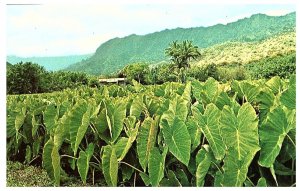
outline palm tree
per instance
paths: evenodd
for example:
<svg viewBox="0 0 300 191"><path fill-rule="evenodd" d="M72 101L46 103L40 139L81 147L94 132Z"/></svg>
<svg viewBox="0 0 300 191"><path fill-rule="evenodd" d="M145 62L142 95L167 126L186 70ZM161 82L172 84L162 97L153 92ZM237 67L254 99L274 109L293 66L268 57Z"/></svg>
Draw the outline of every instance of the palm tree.
<svg viewBox="0 0 300 191"><path fill-rule="evenodd" d="M189 62L191 59L195 59L201 56L199 49L198 51L198 46L193 45L192 42L193 41L186 40L181 43L176 42L178 41L173 41L169 46L169 47L165 49L165 53L166 55L171 57L171 61L175 63L176 64L178 68L185 68L189 67Z"/></svg>

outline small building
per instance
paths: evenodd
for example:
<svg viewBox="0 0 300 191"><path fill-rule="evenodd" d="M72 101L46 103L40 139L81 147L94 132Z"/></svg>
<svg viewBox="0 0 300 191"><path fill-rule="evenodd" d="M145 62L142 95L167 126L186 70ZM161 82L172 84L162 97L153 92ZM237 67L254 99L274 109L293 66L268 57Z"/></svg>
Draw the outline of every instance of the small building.
<svg viewBox="0 0 300 191"><path fill-rule="evenodd" d="M113 83L120 84L126 84L126 78L110 78L106 79L99 79L100 84L109 84Z"/></svg>

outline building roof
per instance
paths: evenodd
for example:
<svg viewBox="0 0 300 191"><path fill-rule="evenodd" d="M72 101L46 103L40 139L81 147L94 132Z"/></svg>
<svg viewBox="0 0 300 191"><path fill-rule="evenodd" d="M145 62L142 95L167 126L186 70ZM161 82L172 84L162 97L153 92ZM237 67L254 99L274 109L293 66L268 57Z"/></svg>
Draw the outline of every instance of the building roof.
<svg viewBox="0 0 300 191"><path fill-rule="evenodd" d="M109 78L107 79L99 79L99 82L116 83L117 82L123 82L127 79L125 78Z"/></svg>

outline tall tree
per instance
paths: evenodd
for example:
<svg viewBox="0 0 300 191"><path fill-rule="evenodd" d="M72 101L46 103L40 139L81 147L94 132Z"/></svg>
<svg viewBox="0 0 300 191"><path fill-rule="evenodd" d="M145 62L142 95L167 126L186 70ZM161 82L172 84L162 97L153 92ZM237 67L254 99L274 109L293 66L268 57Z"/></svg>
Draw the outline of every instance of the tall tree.
<svg viewBox="0 0 300 191"><path fill-rule="evenodd" d="M199 58L201 56L198 46L192 44L192 41L186 40L181 43L176 42L178 41L173 41L169 46L169 47L165 49L165 54L170 57L171 57L171 61L172 61L176 64L178 68L185 68L189 67L189 61L193 59Z"/></svg>

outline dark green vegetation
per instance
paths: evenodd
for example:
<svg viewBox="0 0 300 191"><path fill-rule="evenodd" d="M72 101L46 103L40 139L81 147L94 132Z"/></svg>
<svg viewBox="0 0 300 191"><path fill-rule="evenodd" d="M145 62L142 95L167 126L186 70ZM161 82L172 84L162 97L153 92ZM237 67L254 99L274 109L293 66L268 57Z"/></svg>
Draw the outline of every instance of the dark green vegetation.
<svg viewBox="0 0 300 191"><path fill-rule="evenodd" d="M238 63L220 65L212 64L208 64L201 66L194 66L183 70L178 68L175 63L169 64L152 65L150 66L144 63L137 63L126 66L118 75L121 77L126 77L130 81L133 79L143 84L162 84L165 82L183 82L194 79L204 82L210 77L223 82L235 80L258 79L263 79L261 78L269 79L275 76L278 76L282 78L290 78L290 76L296 73L296 55L293 51L292 53L284 55L280 55L259 60L260 61L254 61L250 63L245 65L237 64Z"/></svg>
<svg viewBox="0 0 300 191"><path fill-rule="evenodd" d="M204 82L195 81L184 83L165 83L161 85L144 86L136 82L132 85L124 86L102 86L98 89L83 87L77 89L51 93L47 94L7 96L7 160L18 161L44 167L51 179L58 185L64 185L67 177L79 177L84 184L93 182L98 183L105 181L107 186L267 186L295 186L295 164L296 158L295 140L296 128L295 124L296 94L295 75L284 81L278 77L274 77L269 80L264 79L252 81L233 81L229 83L221 83L211 78Z"/></svg>
<svg viewBox="0 0 300 191"><path fill-rule="evenodd" d="M99 47L94 55L82 62L69 66L66 70L77 71L83 71L92 74L107 74L118 71L128 64L138 62L145 62L148 64L157 63L166 60L164 53L164 49L168 46L169 43L176 40L181 41L188 39L200 48L204 48L229 41L248 42L255 42L263 40L286 31L293 31L295 28L295 12L287 15L286 16L274 17L261 14L254 15L249 18L242 19L226 25L219 24L211 27L199 27L184 29L180 28L158 32L142 36L138 35L132 35L122 38L118 38L112 39L106 42Z"/></svg>
<svg viewBox="0 0 300 191"><path fill-rule="evenodd" d="M34 64L30 62L22 63L23 62L13 65L7 62L7 94L24 94L41 93L57 91L63 90L67 88L75 88L82 85L93 87L99 86L98 79L99 78L88 75L84 73L74 72L62 72L64 71L50 72L46 71L43 67L37 64Z"/></svg>
<svg viewBox="0 0 300 191"><path fill-rule="evenodd" d="M83 61L93 55L89 54L85 54L87 55L80 55L66 56L46 57L23 57L11 56L7 56L7 61L11 63L12 64L16 64L22 62L28 62L37 63L41 66L42 66L48 71L56 71L61 70L67 67L72 64Z"/></svg>
<svg viewBox="0 0 300 191"><path fill-rule="evenodd" d="M246 66L250 72L252 77L253 78L257 79L264 78L270 78L274 76L278 76L282 78L288 78L291 74L295 74L296 70L296 53L290 53L292 54L284 55L280 55L275 57L263 59L258 61L254 61L250 63Z"/></svg>

